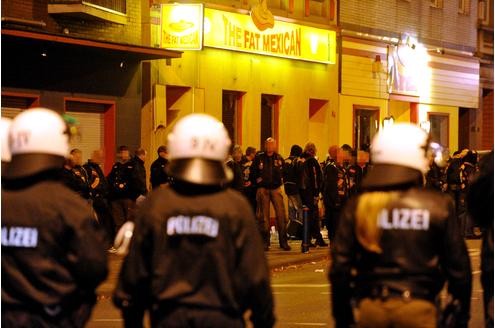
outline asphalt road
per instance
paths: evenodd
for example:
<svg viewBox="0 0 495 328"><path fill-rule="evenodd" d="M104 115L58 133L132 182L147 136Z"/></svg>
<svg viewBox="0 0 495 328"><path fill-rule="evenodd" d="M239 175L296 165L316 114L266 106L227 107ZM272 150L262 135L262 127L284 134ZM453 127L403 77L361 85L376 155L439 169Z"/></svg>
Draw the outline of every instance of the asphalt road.
<svg viewBox="0 0 495 328"><path fill-rule="evenodd" d="M276 327L329 327L334 325L330 313L330 286L327 279L327 272L329 264L329 260L321 255L319 260L303 264L298 260L299 264L287 265L281 268L272 268L272 286L275 299L275 310L278 321ZM117 256L110 256L110 274L106 282L98 289L99 299L88 327L93 328L101 328L123 327L119 312L112 305L110 296L115 286L121 261ZM479 258L480 241L468 241L468 246L472 263L473 275L473 282L472 305L470 327L483 327L483 314L482 291L480 283ZM274 257L285 256L295 256L297 255L280 252L269 253L269 262L274 262ZM312 259L308 257L309 262Z"/></svg>

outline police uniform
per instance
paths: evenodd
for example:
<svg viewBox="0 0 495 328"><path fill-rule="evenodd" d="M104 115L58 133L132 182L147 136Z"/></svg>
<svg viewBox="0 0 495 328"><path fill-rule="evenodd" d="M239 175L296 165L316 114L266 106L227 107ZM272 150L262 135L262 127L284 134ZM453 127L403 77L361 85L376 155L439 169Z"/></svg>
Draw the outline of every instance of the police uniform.
<svg viewBox="0 0 495 328"><path fill-rule="evenodd" d="M351 199L342 211L339 226L331 252L332 262L329 278L331 282L333 314L337 327L349 327L356 322L361 327L437 327L439 316L441 325L449 323L456 327L468 327L471 297L471 272L469 256L456 219L454 205L449 196L432 190L421 189L424 174L428 169L427 149L428 135L417 126L406 124L397 124L382 131L374 138L372 148L373 167L363 182L363 194ZM439 294L447 281L451 300L440 317ZM374 235L379 246L367 243ZM371 231L376 233L363 237L361 231ZM383 203L377 200L389 199Z"/></svg>
<svg viewBox="0 0 495 328"><path fill-rule="evenodd" d="M107 277L107 261L106 252L102 245L104 238L94 219L90 205L60 181L60 170L68 153L69 141L66 132L67 126L60 116L54 112L46 109L37 108L28 110L18 115L12 124L11 139L12 161L2 179L1 203L2 229L1 233L2 257L2 327L83 327L88 318L96 301L95 288Z"/></svg>
<svg viewBox="0 0 495 328"><path fill-rule="evenodd" d="M118 231L123 224L127 221L133 220L134 217L135 203L133 199L134 195L131 190L131 178L134 167L132 160L124 163L118 162L114 164L108 177L108 181L110 186L110 201L111 211L114 222L114 230Z"/></svg>
<svg viewBox="0 0 495 328"><path fill-rule="evenodd" d="M215 119L205 114L192 114L178 121L168 137L168 147L170 154L169 174L174 178L172 184L156 190L146 199L136 220L129 252L123 263L117 288L114 295L114 302L123 312L125 327L142 327L143 313L149 311L152 327L244 327L243 315L247 310L251 310L251 320L256 327L271 327L275 322L268 267L263 251L263 245L257 231L253 213L246 199L236 191L224 187L232 178L232 173L225 165L224 161L231 144L226 128Z"/></svg>
<svg viewBox="0 0 495 328"><path fill-rule="evenodd" d="M367 305L365 311L371 312L366 318L376 316L377 324L386 319L382 316L383 307L391 306L395 309L401 308L406 320L411 324L436 320L436 301L445 281L448 281L448 291L461 303L459 327L466 326L469 316L471 288L471 274L469 258L455 218L454 207L448 196L432 191L414 188L401 191L398 201L387 208L384 216L378 219L383 232L381 237L383 253L378 255L364 250L356 240L354 217L357 199L350 201L342 214L332 253L332 267L330 275L332 286L333 312L337 327L346 327L354 322L351 304L353 298L358 304ZM416 318L408 315L408 307L414 311L414 307L424 307L432 316L427 315ZM350 272L357 269L356 277Z"/></svg>
<svg viewBox="0 0 495 328"><path fill-rule="evenodd" d="M129 254L124 263L115 295L115 303L123 312L127 327L140 327L142 320L142 315L133 318L133 314L149 310L153 327L243 327L242 314L249 308L253 309L252 320L256 327L271 327L274 322L272 310L273 305L267 265L264 259L262 244L256 226L252 211L247 202L241 195L231 189L189 195L168 186L153 193L143 206L144 210L136 219L136 226Z"/></svg>
<svg viewBox="0 0 495 328"><path fill-rule="evenodd" d="M260 152L254 159L251 169L251 181L256 184L257 188L258 211L257 216L258 216L259 228L264 240L265 248L268 249L270 242L269 225L270 227L270 201L273 205L276 216L276 221L280 247L284 249L290 249L287 242L287 238L285 212L285 208L281 189L282 183L282 172L284 161L280 154L274 153L270 156L265 152Z"/></svg>

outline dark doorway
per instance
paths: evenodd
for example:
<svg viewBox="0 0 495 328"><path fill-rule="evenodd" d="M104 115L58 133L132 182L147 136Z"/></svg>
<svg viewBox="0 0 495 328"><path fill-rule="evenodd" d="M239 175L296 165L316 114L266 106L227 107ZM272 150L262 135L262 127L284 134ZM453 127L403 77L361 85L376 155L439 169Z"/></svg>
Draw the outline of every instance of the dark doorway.
<svg viewBox="0 0 495 328"><path fill-rule="evenodd" d="M354 107L354 131L353 135L354 143L354 149L368 152L370 147L371 141L379 129L379 108L364 108Z"/></svg>
<svg viewBox="0 0 495 328"><path fill-rule="evenodd" d="M470 109L464 108L459 108L458 133L458 149L469 149L470 147Z"/></svg>
<svg viewBox="0 0 495 328"><path fill-rule="evenodd" d="M279 109L279 104L281 97L276 95L262 94L261 97L261 120L260 147L263 148L266 139L272 137L278 140L278 131Z"/></svg>

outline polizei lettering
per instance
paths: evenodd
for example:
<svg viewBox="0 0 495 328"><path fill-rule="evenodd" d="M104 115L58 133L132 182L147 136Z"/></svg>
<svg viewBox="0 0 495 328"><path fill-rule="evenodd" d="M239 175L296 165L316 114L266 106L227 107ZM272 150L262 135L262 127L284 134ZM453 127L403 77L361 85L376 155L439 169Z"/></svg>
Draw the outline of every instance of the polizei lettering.
<svg viewBox="0 0 495 328"><path fill-rule="evenodd" d="M195 216L191 217L187 216L176 216L168 219L167 224L167 236L182 235L202 235L214 238L218 237L219 225L218 221L210 217L204 216Z"/></svg>
<svg viewBox="0 0 495 328"><path fill-rule="evenodd" d="M37 247L38 243L38 231L36 228L26 227L12 227L8 228L6 227L2 227L1 236L1 245L6 247L29 248L33 248Z"/></svg>
<svg viewBox="0 0 495 328"><path fill-rule="evenodd" d="M425 209L413 209L403 208L401 209L394 209L390 211L385 208L378 216L378 225L381 229L388 230L429 230L430 222L430 212Z"/></svg>

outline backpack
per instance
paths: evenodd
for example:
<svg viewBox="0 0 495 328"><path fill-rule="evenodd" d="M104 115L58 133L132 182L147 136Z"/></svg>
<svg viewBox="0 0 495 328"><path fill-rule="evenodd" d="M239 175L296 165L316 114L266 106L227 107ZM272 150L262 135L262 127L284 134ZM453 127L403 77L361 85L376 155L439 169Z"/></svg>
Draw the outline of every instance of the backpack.
<svg viewBox="0 0 495 328"><path fill-rule="evenodd" d="M461 174L462 160L463 159L454 157L451 161L447 169L446 175L447 177L447 183L450 185L461 185L462 181L461 180Z"/></svg>

